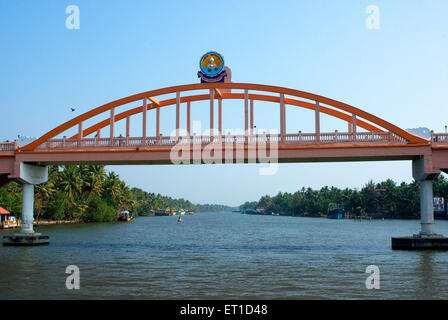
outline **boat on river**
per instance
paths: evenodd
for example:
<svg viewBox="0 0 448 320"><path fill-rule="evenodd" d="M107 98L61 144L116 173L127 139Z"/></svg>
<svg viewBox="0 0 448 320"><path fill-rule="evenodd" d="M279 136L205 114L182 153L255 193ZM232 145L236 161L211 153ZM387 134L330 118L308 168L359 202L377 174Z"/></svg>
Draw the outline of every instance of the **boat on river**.
<svg viewBox="0 0 448 320"><path fill-rule="evenodd" d="M133 218L130 213L130 212L126 210L121 212L118 218L118 221L123 221L128 222L132 220Z"/></svg>
<svg viewBox="0 0 448 320"><path fill-rule="evenodd" d="M328 208L327 219L342 219L343 217L343 205L341 204L337 205L333 203L330 203Z"/></svg>

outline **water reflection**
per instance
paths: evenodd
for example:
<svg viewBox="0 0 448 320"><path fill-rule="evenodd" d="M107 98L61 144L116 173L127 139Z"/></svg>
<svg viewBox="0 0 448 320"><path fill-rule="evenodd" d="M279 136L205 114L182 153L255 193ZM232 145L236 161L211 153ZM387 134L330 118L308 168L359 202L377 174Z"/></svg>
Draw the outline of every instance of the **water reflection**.
<svg viewBox="0 0 448 320"><path fill-rule="evenodd" d="M436 267L434 264L435 257L438 253L437 251L429 250L423 251L418 251L414 253L418 256L418 261L416 267L416 271L415 273L418 280L417 282L416 295L421 299L431 299L435 296L438 289L438 276L434 270Z"/></svg>

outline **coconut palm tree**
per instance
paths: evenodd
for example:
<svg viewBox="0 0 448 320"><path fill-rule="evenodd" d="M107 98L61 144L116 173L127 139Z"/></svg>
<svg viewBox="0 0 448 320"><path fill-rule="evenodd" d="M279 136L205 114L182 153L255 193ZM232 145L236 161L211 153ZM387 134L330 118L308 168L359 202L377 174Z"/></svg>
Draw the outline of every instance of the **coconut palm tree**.
<svg viewBox="0 0 448 320"><path fill-rule="evenodd" d="M91 165L87 166L80 166L81 175L83 182L83 192L86 192L88 195L87 199L90 200L92 196L96 195L100 196L103 192L103 186L106 175L105 169L103 165Z"/></svg>
<svg viewBox="0 0 448 320"><path fill-rule="evenodd" d="M35 188L34 209L36 214L36 219L38 220L41 215L45 212L47 207L48 207L48 203L52 196L56 191L55 185L53 181L50 179L46 182L41 184L36 185Z"/></svg>

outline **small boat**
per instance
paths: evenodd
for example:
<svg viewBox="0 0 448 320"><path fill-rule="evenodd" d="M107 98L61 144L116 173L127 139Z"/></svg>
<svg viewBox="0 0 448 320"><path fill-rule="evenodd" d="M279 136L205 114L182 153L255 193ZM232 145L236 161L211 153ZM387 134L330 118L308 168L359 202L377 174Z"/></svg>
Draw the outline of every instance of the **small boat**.
<svg viewBox="0 0 448 320"><path fill-rule="evenodd" d="M343 206L342 204L338 205L331 203L330 203L328 208L327 219L342 219L343 217Z"/></svg>
<svg viewBox="0 0 448 320"><path fill-rule="evenodd" d="M182 222L182 218L180 216L177 221L180 222Z"/></svg>
<svg viewBox="0 0 448 320"><path fill-rule="evenodd" d="M131 221L133 217L131 215L129 211L126 210L121 212L118 218L118 221L123 221L127 222Z"/></svg>

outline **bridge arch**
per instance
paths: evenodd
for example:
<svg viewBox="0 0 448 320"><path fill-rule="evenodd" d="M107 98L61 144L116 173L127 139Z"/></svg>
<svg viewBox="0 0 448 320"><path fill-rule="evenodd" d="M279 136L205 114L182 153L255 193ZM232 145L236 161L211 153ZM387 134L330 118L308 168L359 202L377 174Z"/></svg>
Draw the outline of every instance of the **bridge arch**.
<svg viewBox="0 0 448 320"><path fill-rule="evenodd" d="M239 99L245 101L246 115L247 119L247 105L249 100L269 101L280 104L283 109L285 105L292 105L315 111L317 114L324 113L352 124L353 128L359 127L371 132L381 133L387 130L407 144L428 144L429 141L402 129L374 115L353 106L322 96L289 88L267 85L244 83L197 83L169 87L143 92L113 101L93 109L70 120L56 127L29 144L22 147L18 151L33 151L39 146L53 138L74 127L79 126L78 134L74 135L68 139L77 139L85 137L107 126L112 126L111 134L115 122L148 110L174 105L178 106L181 103L219 99L223 100L230 99ZM111 113L110 117L85 129L81 128L83 122L108 111ZM134 102L143 100L143 105L130 109L115 115L115 108ZM181 95L181 92L196 91L199 90L209 90L209 94L189 95ZM167 99L162 101L155 99L159 96L176 93L176 98ZM244 90L244 93L231 93L231 90ZM281 128L285 122L283 110L283 119L280 115ZM252 92L264 92L272 94L261 94ZM179 126L178 118L175 125Z"/></svg>

